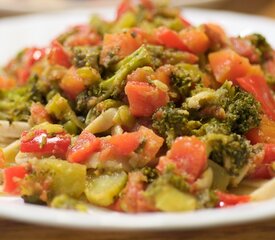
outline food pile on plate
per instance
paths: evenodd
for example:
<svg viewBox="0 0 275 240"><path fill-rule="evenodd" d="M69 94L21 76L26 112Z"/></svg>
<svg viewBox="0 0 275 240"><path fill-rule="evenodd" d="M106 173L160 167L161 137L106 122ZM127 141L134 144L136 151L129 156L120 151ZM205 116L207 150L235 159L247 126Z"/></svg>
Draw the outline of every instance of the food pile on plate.
<svg viewBox="0 0 275 240"><path fill-rule="evenodd" d="M0 139L2 146L0 153L1 178L3 191L6 195L19 195L28 203L85 211L91 204L117 211L133 213L162 211L167 212L193 211L198 209L226 207L275 196L273 176L275 171L275 104L274 96L275 82L275 57L273 49L262 35L256 33L245 36L229 37L219 25L209 22L196 27L181 15L179 10L155 1L141 0L136 4L129 0L125 0L118 6L116 17L113 21L107 21L96 15L91 17L88 23L71 27L43 48L27 47L20 52L3 67L0 73ZM263 180L271 180L249 195L248 188Z"/></svg>

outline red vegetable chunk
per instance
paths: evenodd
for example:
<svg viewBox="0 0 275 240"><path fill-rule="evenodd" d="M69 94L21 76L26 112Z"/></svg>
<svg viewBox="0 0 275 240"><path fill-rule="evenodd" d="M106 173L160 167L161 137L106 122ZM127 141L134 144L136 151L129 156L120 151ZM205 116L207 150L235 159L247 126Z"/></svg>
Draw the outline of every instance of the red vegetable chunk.
<svg viewBox="0 0 275 240"><path fill-rule="evenodd" d="M100 150L101 144L99 139L95 137L92 133L89 132L84 130L79 136L72 146L70 146L68 150L67 159L69 162L80 163L84 162L94 153Z"/></svg>
<svg viewBox="0 0 275 240"><path fill-rule="evenodd" d="M19 182L24 178L27 173L25 167L23 166L14 166L6 168L3 171L3 178L4 182L3 189L4 192L10 194L19 194L20 191L19 186Z"/></svg>
<svg viewBox="0 0 275 240"><path fill-rule="evenodd" d="M71 140L70 136L64 133L59 133L54 136L51 136L46 133L46 131L42 130L33 130L35 131L29 133L25 132L22 135L20 149L21 152L30 153L35 153L43 155L53 155L57 157L61 157L63 158L66 156L67 150L71 142Z"/></svg>
<svg viewBox="0 0 275 240"><path fill-rule="evenodd" d="M130 81L132 82L128 82L125 88L125 92L128 98L130 107L130 110L133 115L137 117L150 117L156 110L162 106L166 105L168 103L169 99L167 92L164 91L156 87L144 82L134 82Z"/></svg>
<svg viewBox="0 0 275 240"><path fill-rule="evenodd" d="M206 167L207 163L207 159L206 146L203 142L196 137L192 136L193 137L180 137L176 139L172 146L170 150L165 157L161 157L159 163L157 167L161 172L165 171L166 167L172 164L175 166L175 171L182 175L187 175L189 180L192 182L198 178Z"/></svg>

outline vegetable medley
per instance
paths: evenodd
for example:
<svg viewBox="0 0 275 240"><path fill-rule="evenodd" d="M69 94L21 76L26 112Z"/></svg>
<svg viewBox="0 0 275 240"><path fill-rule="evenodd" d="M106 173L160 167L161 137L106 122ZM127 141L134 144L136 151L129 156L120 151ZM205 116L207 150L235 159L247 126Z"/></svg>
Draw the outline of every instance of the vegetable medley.
<svg viewBox="0 0 275 240"><path fill-rule="evenodd" d="M134 213L159 211L176 212L230 206L255 200L252 195L231 193L245 182L257 179L270 179L274 177L275 166L275 53L264 37L257 33L244 36L228 37L220 26L210 23L194 26L180 14L179 10L148 0L140 0L137 5L128 0L124 0L118 7L115 21L107 21L96 15L91 17L89 23L71 27L43 48L32 47L23 49L0 71L0 139L2 146L0 153L1 179L4 193L20 196L28 203L85 211L90 204L118 211Z"/></svg>

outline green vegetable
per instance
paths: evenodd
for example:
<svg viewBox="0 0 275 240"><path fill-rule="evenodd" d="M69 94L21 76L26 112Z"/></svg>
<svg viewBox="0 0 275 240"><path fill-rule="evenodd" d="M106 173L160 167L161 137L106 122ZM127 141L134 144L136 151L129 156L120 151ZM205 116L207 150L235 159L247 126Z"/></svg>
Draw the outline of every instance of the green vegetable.
<svg viewBox="0 0 275 240"><path fill-rule="evenodd" d="M152 126L154 130L155 130L162 136L166 139L167 146L171 146L172 142L176 139L175 138L179 136L190 135L193 129L197 127L197 124L201 125L200 124L199 122L191 121L189 121L189 112L183 109L184 108L179 108L175 107L175 104L171 102L166 106L162 107L159 109L157 111L153 116L153 122Z"/></svg>
<svg viewBox="0 0 275 240"><path fill-rule="evenodd" d="M82 202L80 201L63 194L57 196L51 201L50 206L54 208L68 209L75 210L83 212L85 212L88 210L88 206Z"/></svg>
<svg viewBox="0 0 275 240"><path fill-rule="evenodd" d="M173 212L188 211L195 210L197 207L197 202L195 197L188 193L185 193L180 191L174 187L169 185L164 185L156 191L154 192L153 197L152 196L154 202L157 209L168 212ZM147 190L146 193L150 195L150 191L149 189L147 193Z"/></svg>
<svg viewBox="0 0 275 240"><path fill-rule="evenodd" d="M4 155L5 163L8 163L15 162L15 158L18 153L20 149L20 140L17 140L13 142L7 146L2 149L3 155Z"/></svg>
<svg viewBox="0 0 275 240"><path fill-rule="evenodd" d="M104 173L98 176L94 175L88 176L86 183L86 187L85 192L88 201L94 204L101 206L108 206L112 204L114 202L115 198L121 191L125 185L127 181L127 175L126 173L122 171L123 172Z"/></svg>
<svg viewBox="0 0 275 240"><path fill-rule="evenodd" d="M21 184L21 195L25 196L26 199L34 201L38 200L46 202L52 199L58 195L65 194L71 197L77 198L81 196L85 189L86 173L86 166L57 159L51 158L46 159L42 159L36 162L33 162L33 172L26 176Z"/></svg>
<svg viewBox="0 0 275 240"><path fill-rule="evenodd" d="M201 73L197 65L183 64L178 64L172 69L171 80L171 84L174 89L183 99L189 96L191 92L195 87L201 80Z"/></svg>
<svg viewBox="0 0 275 240"><path fill-rule="evenodd" d="M82 129L84 128L84 124L80 121L74 112L71 108L67 100L64 98L58 93L47 103L46 107L47 112L53 116L57 119L63 121L72 121L78 128Z"/></svg>
<svg viewBox="0 0 275 240"><path fill-rule="evenodd" d="M217 189L222 191L226 191L227 187L228 186L230 181L230 177L224 168L219 165L216 163L210 160L208 162L209 167L212 169L213 173L213 182L211 188L215 190Z"/></svg>
<svg viewBox="0 0 275 240"><path fill-rule="evenodd" d="M248 160L252 152L252 148L248 140L241 136L236 134L227 135L221 134L216 134L212 133L214 134L209 134L202 138L206 142L209 155L209 158L226 169L226 170L229 175L238 176L243 168L248 164Z"/></svg>
<svg viewBox="0 0 275 240"><path fill-rule="evenodd" d="M99 63L100 49L99 47L83 46L78 46L73 49L73 62L76 67L80 68L84 67L95 68L93 69L99 70Z"/></svg>

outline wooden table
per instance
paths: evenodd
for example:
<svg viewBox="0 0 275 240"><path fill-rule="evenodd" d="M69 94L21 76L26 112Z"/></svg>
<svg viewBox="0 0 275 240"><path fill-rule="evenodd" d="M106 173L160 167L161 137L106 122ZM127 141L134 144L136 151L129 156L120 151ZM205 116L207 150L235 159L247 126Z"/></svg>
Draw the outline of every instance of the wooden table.
<svg viewBox="0 0 275 240"><path fill-rule="evenodd" d="M70 240L77 239L86 240L90 239L97 240L164 240L171 239L178 240L182 239L191 240L207 240L220 239L227 240L231 239L240 240L275 240L275 218L269 220L241 225L198 230L188 231L178 231L154 232L105 232L87 231L73 230L41 226L37 226L30 224L18 223L18 222L0 219L0 239L3 240L60 240ZM211 8L226 10L230 10L255 14L262 15L275 18L275 0L229 0L222 3L211 5Z"/></svg>

